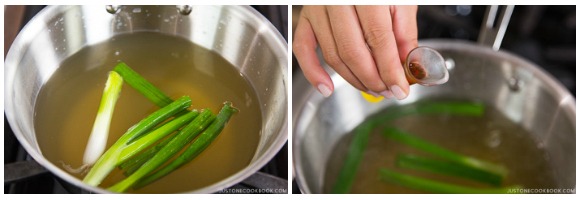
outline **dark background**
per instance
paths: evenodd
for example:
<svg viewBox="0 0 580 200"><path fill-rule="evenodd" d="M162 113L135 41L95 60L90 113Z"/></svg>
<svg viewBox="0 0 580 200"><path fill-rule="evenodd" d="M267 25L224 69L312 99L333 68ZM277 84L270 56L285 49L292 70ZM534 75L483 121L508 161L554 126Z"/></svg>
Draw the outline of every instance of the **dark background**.
<svg viewBox="0 0 580 200"><path fill-rule="evenodd" d="M544 69L558 80L575 96L575 77L576 55L575 51L576 39L576 29L575 12L576 6L515 6L505 35L500 50L508 51L531 61ZM474 6L465 5L461 6L419 6L418 17L418 23L419 39L436 38L450 38L477 41L482 22L486 11L486 6Z"/></svg>

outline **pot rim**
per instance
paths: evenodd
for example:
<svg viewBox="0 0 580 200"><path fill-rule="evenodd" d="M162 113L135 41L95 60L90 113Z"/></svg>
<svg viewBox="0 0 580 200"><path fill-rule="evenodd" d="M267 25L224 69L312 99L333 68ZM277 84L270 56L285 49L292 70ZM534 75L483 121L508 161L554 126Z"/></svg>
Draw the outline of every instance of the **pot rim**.
<svg viewBox="0 0 580 200"><path fill-rule="evenodd" d="M419 41L419 46L427 46L438 50L449 49L457 49L462 48L461 52L476 52L485 56L502 59L518 64L518 66L523 67L530 71L548 86L550 94L554 96L556 99L560 99L559 106L562 106L563 110L570 119L575 119L576 114L575 109L575 97L559 82L550 74L537 65L529 61L510 52L502 50L495 51L488 47L480 45L470 41L455 39L426 39ZM313 190L309 186L304 175L301 151L301 141L303 134L297 133L304 122L300 122L301 117L303 117L305 109L313 109L307 106L307 102L318 102L323 98L320 94L316 92L314 88L308 85L302 94L292 94L299 97L293 100L297 102L293 107L292 113L293 117L292 126L293 141L292 146L293 176L296 180L298 186L302 193L311 194ZM299 73L298 76L303 79L303 74ZM573 123L574 129L577 124ZM292 78L296 81L296 76Z"/></svg>

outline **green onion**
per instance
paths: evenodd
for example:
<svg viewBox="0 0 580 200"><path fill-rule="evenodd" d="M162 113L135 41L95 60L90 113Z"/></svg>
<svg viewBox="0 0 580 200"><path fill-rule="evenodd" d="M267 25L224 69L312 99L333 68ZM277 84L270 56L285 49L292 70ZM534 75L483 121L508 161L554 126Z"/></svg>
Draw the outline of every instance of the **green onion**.
<svg viewBox="0 0 580 200"><path fill-rule="evenodd" d="M200 115L182 129L175 138L174 138L166 145L156 154L144 164L136 171L128 177L112 186L108 189L114 192L124 192L134 184L145 176L152 172L159 167L164 163L170 159L174 154L178 152L188 143L194 138L202 131L214 120L215 116L207 109L202 111Z"/></svg>
<svg viewBox="0 0 580 200"><path fill-rule="evenodd" d="M484 105L480 103L470 102L418 102L410 105L394 107L394 108L386 111L382 114L376 115L364 120L368 123L372 123L376 126L377 125L387 123L392 120L411 115L443 114L446 114L458 116L468 116L479 117L483 115L485 110Z"/></svg>
<svg viewBox="0 0 580 200"><path fill-rule="evenodd" d="M140 75L123 62L119 62L114 69L114 71L120 74L124 78L126 83L127 83L136 90L142 94L151 101L159 107L163 107L171 103L173 100L166 95L160 90L151 83L145 79Z"/></svg>
<svg viewBox="0 0 580 200"><path fill-rule="evenodd" d="M522 187L518 185L508 187L500 188L478 188L468 187L436 181L415 176L408 175L400 173L383 168L379 170L380 178L382 181L386 181L406 187L429 192L436 193L451 193L455 194L459 193L464 194L492 194L513 193L517 193Z"/></svg>
<svg viewBox="0 0 580 200"><path fill-rule="evenodd" d="M138 137L152 129L158 124L168 119L168 118L185 109L191 105L191 98L184 96L170 104L156 111L132 127L124 134L100 157L84 179L83 180L87 185L98 186L102 181L114 168L120 164L121 158L125 156L122 154L122 150L130 144L129 141L133 138ZM172 127L176 129L180 127Z"/></svg>
<svg viewBox="0 0 580 200"><path fill-rule="evenodd" d="M340 171L336 182L332 189L332 193L344 194L349 192L355 177L359 164L363 157L364 150L366 149L371 131L373 127L370 123L363 123L362 125L357 127L354 132L354 137L349 147L346 159Z"/></svg>
<svg viewBox="0 0 580 200"><path fill-rule="evenodd" d="M180 112L185 110L191 106L191 99L187 96L183 96L170 104L158 110L141 121L132 127L128 129L127 133L121 136L122 137L118 140L122 140L126 145L132 142L137 138L138 138L149 131L156 126L170 117Z"/></svg>
<svg viewBox="0 0 580 200"><path fill-rule="evenodd" d="M408 154L402 154L397 156L396 161L396 166L403 168L410 169L427 171L431 172L465 178L493 185L494 186L500 186L502 181L503 177L493 173L454 162L438 160L420 156Z"/></svg>
<svg viewBox="0 0 580 200"><path fill-rule="evenodd" d="M345 161L340 171L337 179L332 189L332 193L349 193L360 162L367 144L371 131L381 124L389 123L392 120L406 116L413 115L436 114L446 114L472 116L481 116L484 112L484 107L482 103L460 102L419 102L408 106L393 107L393 109L389 109L383 114L375 115L368 118L362 123L354 129L354 138L350 145Z"/></svg>
<svg viewBox="0 0 580 200"><path fill-rule="evenodd" d="M178 134L172 134L167 138L160 141L159 143L152 147L130 158L124 162L119 165L120 169L124 171L124 176L128 176L135 172L138 168L146 162L158 152Z"/></svg>
<svg viewBox="0 0 580 200"><path fill-rule="evenodd" d="M201 114L195 110L188 113L188 108L191 104L191 98L183 97L174 101L124 63L120 62L115 67L110 76L114 75L120 79L116 97L107 97L116 100L123 80L140 93L161 108L130 128L100 157L84 179L83 182L89 185L98 186L113 169L118 166L123 170L128 177L109 188L112 191L121 192L126 190L138 181L158 170L149 182L161 177L185 164L193 159L209 146L212 141L217 137L233 113L237 112L237 108L232 108L231 103L227 102L215 123L211 124L216 117L210 110L203 110ZM104 109L105 95L94 126L108 130L114 105ZM179 156L160 170L159 167L165 163L198 135L207 128L208 129ZM95 141L103 141L102 136L95 135ZM175 131L186 125L178 133L170 135ZM104 113L101 118L101 109L112 113ZM109 79L104 93L108 93ZM106 134L104 138L105 143L102 152L106 146ZM108 120L107 124L100 122L104 120ZM168 119L174 115L174 119ZM162 122L166 123L159 126Z"/></svg>
<svg viewBox="0 0 580 200"><path fill-rule="evenodd" d="M483 170L501 177L505 177L508 172L506 168L502 166L475 158L459 154L424 140L418 137L412 135L396 128L391 127L387 127L382 133L386 137L400 142L410 146L451 161L458 163L477 169Z"/></svg>
<svg viewBox="0 0 580 200"><path fill-rule="evenodd" d="M158 141L178 129L190 122L199 114L196 110L194 110L176 118L168 122L162 126L133 142L124 147L121 152L121 157L117 159L119 159L119 164L125 161L129 158L140 152L147 147Z"/></svg>
<svg viewBox="0 0 580 200"><path fill-rule="evenodd" d="M221 132L231 117L235 113L239 111L232 106L230 102L226 102L218 114L216 118L208 128L178 157L166 166L163 168L148 176L136 184L135 187L139 188L148 184L170 173L176 169L191 161L207 148L211 143Z"/></svg>
<svg viewBox="0 0 580 200"><path fill-rule="evenodd" d="M119 97L122 87L123 79L120 75L115 72L110 72L107 79L100 104L95 121L94 122L93 128L86 147L83 158L83 163L86 165L92 165L101 155L105 151L109 130L114 108Z"/></svg>

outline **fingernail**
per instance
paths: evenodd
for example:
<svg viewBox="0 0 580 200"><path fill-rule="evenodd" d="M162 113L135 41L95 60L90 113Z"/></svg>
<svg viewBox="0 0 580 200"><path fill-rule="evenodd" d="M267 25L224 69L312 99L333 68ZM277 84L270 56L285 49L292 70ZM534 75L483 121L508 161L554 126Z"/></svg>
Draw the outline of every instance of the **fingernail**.
<svg viewBox="0 0 580 200"><path fill-rule="evenodd" d="M379 95L379 94L369 90L368 92L367 90L367 93L373 95L374 97L378 97Z"/></svg>
<svg viewBox="0 0 580 200"><path fill-rule="evenodd" d="M329 97L331 95L332 91L326 86L322 84L319 84L317 87L320 93L325 97Z"/></svg>
<svg viewBox="0 0 580 200"><path fill-rule="evenodd" d="M389 99L393 97L393 94L388 90L386 90L380 93L380 94L386 98L387 99Z"/></svg>
<svg viewBox="0 0 580 200"><path fill-rule="evenodd" d="M390 89L393 95L399 100L401 100L407 97L407 93L406 95L403 90L397 85L394 85L390 87Z"/></svg>

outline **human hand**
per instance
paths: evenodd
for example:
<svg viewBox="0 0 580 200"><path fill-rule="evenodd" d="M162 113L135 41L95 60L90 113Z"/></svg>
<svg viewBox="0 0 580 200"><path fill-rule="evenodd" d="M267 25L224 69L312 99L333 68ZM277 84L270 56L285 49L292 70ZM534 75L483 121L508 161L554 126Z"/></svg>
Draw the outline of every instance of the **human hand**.
<svg viewBox="0 0 580 200"><path fill-rule="evenodd" d="M406 79L402 65L408 53L417 46L417 27L416 18L417 6L303 6L294 34L293 51L306 78L325 97L331 96L334 86L330 77L322 67L316 53L316 48L319 44L326 63L330 66L349 83L356 88L376 96L380 94L388 98L395 97L400 100L406 98L409 92L409 85Z"/></svg>

